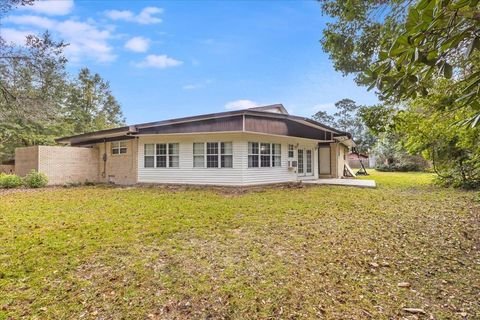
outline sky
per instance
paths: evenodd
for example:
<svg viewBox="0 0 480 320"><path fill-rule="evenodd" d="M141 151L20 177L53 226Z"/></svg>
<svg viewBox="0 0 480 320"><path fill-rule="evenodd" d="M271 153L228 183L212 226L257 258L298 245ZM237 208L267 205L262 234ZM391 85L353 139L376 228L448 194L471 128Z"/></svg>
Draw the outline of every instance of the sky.
<svg viewBox="0 0 480 320"><path fill-rule="evenodd" d="M70 43L65 52L69 60L68 69L73 74L85 66L98 73L109 82L113 93L121 105L128 124L138 123L280 103L292 114L308 117L320 110L334 113L334 102L347 97L361 104L373 104L377 102L374 93L356 85L352 78L335 71L331 62L319 43L328 18L322 15L319 4L314 1L187 1L44 0L33 6L14 10L1 23L1 35L9 41L22 44L26 34L43 32L48 29L56 39Z"/></svg>

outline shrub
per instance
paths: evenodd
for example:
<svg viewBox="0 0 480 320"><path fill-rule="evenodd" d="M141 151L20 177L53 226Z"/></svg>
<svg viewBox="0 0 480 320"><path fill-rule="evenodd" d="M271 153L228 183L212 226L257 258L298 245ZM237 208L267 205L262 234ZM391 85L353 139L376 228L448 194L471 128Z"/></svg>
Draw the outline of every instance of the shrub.
<svg viewBox="0 0 480 320"><path fill-rule="evenodd" d="M30 188L37 188L44 187L48 184L48 179L46 175L42 173L33 170L28 173L24 179L25 185Z"/></svg>
<svg viewBox="0 0 480 320"><path fill-rule="evenodd" d="M0 188L14 188L19 187L23 185L23 179L18 176L14 174L0 174Z"/></svg>

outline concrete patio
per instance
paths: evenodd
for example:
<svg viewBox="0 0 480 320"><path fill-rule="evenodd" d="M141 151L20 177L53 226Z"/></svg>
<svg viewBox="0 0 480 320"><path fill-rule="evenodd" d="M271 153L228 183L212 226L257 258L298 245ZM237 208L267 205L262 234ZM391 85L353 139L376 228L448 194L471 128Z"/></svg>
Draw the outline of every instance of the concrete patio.
<svg viewBox="0 0 480 320"><path fill-rule="evenodd" d="M316 180L309 180L303 181L303 183L308 184L329 185L347 186L365 188L376 188L376 182L373 180L369 180L347 179L318 179Z"/></svg>

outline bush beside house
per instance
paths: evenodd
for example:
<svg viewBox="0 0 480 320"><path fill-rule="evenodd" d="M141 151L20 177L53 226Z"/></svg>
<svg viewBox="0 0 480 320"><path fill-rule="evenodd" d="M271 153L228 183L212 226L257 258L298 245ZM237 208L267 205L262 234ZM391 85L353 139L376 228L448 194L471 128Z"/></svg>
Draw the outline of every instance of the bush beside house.
<svg viewBox="0 0 480 320"><path fill-rule="evenodd" d="M0 188L15 188L19 187L23 185L23 181L22 178L14 174L10 174L0 173Z"/></svg>
<svg viewBox="0 0 480 320"><path fill-rule="evenodd" d="M38 172L34 170L32 170L25 176L24 181L26 186L32 188L38 188L47 186L48 180L47 176L43 173Z"/></svg>
<svg viewBox="0 0 480 320"><path fill-rule="evenodd" d="M44 187L48 184L48 179L46 175L38 172L32 169L23 179L17 175L11 174L0 173L0 188L6 188L4 189L12 188L16 188L24 186L31 188L37 188Z"/></svg>

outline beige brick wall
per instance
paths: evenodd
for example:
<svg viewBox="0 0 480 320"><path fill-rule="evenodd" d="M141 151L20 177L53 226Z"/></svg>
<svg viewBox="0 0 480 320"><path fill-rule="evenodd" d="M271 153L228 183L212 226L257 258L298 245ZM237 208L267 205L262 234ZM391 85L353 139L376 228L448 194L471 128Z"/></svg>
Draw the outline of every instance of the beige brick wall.
<svg viewBox="0 0 480 320"><path fill-rule="evenodd" d="M112 155L111 142L101 143L97 145L99 150L99 181L125 185L137 183L138 167L137 163L138 159L137 155L138 139L134 139L130 140L127 140L127 154ZM105 146L107 159L105 163L103 160L103 155L105 151Z"/></svg>
<svg viewBox="0 0 480 320"><path fill-rule="evenodd" d="M38 171L38 146L32 146L30 147L23 147L15 149L15 174L20 176L24 176L33 169Z"/></svg>
<svg viewBox="0 0 480 320"><path fill-rule="evenodd" d="M39 146L38 152L39 166L38 171L44 173L48 176L50 185L55 185L79 182L83 183L87 181L94 182L98 182L98 173L99 153L97 148L70 147L56 146Z"/></svg>
<svg viewBox="0 0 480 320"><path fill-rule="evenodd" d="M15 166L13 165L0 165L0 173L14 173L15 171Z"/></svg>

